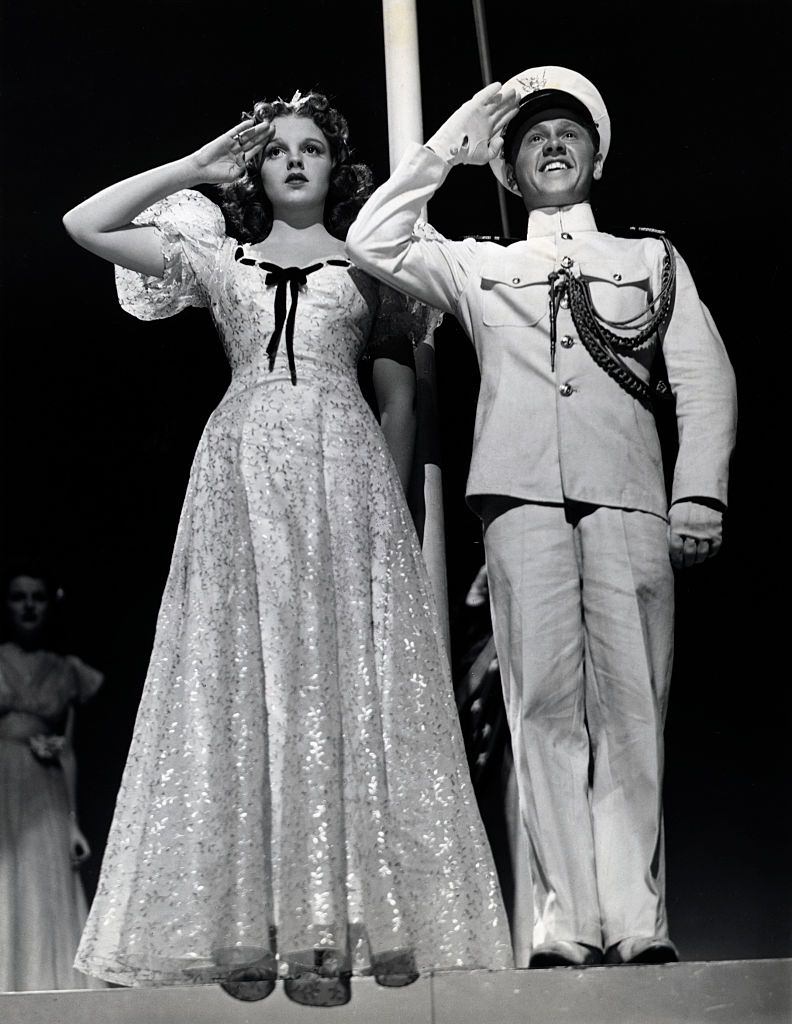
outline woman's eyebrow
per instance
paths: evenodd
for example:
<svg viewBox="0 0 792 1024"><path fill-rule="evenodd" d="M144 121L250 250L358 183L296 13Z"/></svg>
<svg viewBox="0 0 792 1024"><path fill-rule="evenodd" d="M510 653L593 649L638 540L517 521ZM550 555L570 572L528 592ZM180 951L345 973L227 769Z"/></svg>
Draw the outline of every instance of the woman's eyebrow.
<svg viewBox="0 0 792 1024"><path fill-rule="evenodd" d="M299 145L304 145L309 142L324 146L326 145L325 140L314 137L306 137L300 140ZM277 144L284 146L287 145L282 138L278 136L276 136L267 141L267 147Z"/></svg>

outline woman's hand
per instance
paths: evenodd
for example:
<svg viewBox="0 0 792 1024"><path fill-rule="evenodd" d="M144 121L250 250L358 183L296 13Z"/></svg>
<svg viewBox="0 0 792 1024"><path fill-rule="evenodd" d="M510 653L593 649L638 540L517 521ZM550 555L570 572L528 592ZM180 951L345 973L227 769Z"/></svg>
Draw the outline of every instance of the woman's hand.
<svg viewBox="0 0 792 1024"><path fill-rule="evenodd" d="M70 834L69 838L71 862L72 866L75 870L79 868L83 862L89 858L91 852L89 844L74 818L70 819Z"/></svg>
<svg viewBox="0 0 792 1024"><path fill-rule="evenodd" d="M67 231L78 244L108 261L145 275L162 277L165 267L160 234L154 226L138 226L131 223L138 214L159 200L180 190L193 188L203 183L220 184L236 181L244 172L246 159L256 154L274 134L274 128L266 121L256 124L251 120L245 120L232 129L188 156L123 180L87 199L65 215L63 221Z"/></svg>
<svg viewBox="0 0 792 1024"><path fill-rule="evenodd" d="M214 184L226 184L234 182L245 173L245 161L260 151L273 136L275 131L274 126L269 121L263 121L257 124L249 119L241 122L229 131L203 146L188 158L195 169L197 181L201 183Z"/></svg>

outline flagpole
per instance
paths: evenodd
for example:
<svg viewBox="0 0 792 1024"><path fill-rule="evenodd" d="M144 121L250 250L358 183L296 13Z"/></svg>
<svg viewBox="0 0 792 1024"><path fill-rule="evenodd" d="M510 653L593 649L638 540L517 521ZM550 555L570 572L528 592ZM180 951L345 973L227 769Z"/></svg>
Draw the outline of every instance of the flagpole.
<svg viewBox="0 0 792 1024"><path fill-rule="evenodd" d="M483 86L489 85L493 80L490 57L488 37L483 0L473 0L473 7L476 35ZM510 235L510 231L505 189L500 182L496 182L502 230L502 234L507 239Z"/></svg>
<svg viewBox="0 0 792 1024"><path fill-rule="evenodd" d="M417 401L418 419L416 458L423 498L424 521L418 524L422 537L422 550L433 589L447 651L450 647L442 485L439 450L434 338L431 331L417 347L415 354L418 397ZM390 167L393 172L409 142L423 142L423 133L416 0L382 0Z"/></svg>

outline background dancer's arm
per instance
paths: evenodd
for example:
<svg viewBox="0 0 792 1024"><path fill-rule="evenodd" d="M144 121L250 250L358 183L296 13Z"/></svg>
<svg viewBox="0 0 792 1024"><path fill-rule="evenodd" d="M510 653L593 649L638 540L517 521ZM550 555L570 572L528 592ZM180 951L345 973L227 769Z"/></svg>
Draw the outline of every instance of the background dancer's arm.
<svg viewBox="0 0 792 1024"><path fill-rule="evenodd" d="M398 472L402 486L406 493L411 471L416 426L415 409L415 374L412 368L389 358L377 358L373 365L373 383L380 414L380 425Z"/></svg>
<svg viewBox="0 0 792 1024"><path fill-rule="evenodd" d="M186 157L141 173L110 186L81 203L64 216L63 223L71 237L80 245L104 259L137 272L162 278L164 271L164 260L159 232L154 227L132 225L133 219L152 204L175 192L201 184L219 184L232 182L244 173L246 159L257 153L273 134L273 127L266 121L254 126L253 120L246 120Z"/></svg>
<svg viewBox="0 0 792 1024"><path fill-rule="evenodd" d="M76 868L88 858L91 852L89 844L78 823L77 810L77 766L73 744L74 708L69 708L66 726L64 732L64 745L60 755L60 763L64 774L69 810L69 843L72 866Z"/></svg>

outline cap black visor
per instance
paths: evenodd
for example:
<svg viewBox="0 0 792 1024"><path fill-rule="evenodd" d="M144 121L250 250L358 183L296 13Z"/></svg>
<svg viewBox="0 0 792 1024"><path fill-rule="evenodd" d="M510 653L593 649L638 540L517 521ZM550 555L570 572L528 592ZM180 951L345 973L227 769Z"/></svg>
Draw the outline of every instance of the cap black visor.
<svg viewBox="0 0 792 1024"><path fill-rule="evenodd" d="M506 162L513 165L523 137L532 126L542 121L562 118L566 118L580 124L591 136L596 149L599 150L600 140L597 128L587 107L574 96L561 90L548 89L530 93L522 101L517 111L508 124L504 132L503 156Z"/></svg>

